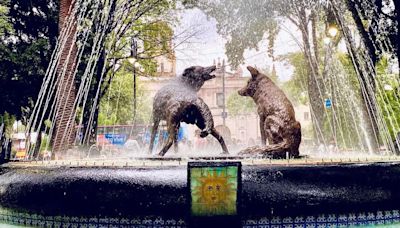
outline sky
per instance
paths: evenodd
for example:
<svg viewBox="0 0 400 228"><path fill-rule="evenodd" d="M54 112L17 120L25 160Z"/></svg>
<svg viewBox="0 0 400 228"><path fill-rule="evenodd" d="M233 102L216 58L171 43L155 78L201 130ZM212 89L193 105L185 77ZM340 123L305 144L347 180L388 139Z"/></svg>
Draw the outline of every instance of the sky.
<svg viewBox="0 0 400 228"><path fill-rule="evenodd" d="M208 18L200 9L187 9L180 12L180 23L174 29L176 35L184 32L188 32L192 34L196 31L196 35L185 43L180 45L176 48L177 68L178 75L186 68L193 65L200 65L207 66L212 65L214 60L223 59L227 60L225 53L225 39L217 33L216 22L213 18ZM300 32L289 21L282 21L282 28L277 37L275 45L275 56L277 56L291 52L295 52L300 50L295 40L296 39L300 40ZM267 56L267 42L261 41L259 44L259 50L246 50L244 54L245 62L241 67L244 69L247 65L251 65L261 69L272 68L272 59ZM290 79L294 68L287 64L280 62L276 62L275 65L278 76L283 81ZM246 69L243 71L245 75L249 75ZM229 69L234 72L237 69ZM289 30L292 34L288 33Z"/></svg>

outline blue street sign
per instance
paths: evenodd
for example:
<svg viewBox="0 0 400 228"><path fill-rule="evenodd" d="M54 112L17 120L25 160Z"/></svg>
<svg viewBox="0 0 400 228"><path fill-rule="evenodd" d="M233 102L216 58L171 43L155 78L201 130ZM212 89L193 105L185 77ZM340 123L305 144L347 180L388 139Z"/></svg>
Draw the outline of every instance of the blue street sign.
<svg viewBox="0 0 400 228"><path fill-rule="evenodd" d="M114 145L122 145L120 146L124 145L127 140L127 135L125 134L105 134L105 138L109 141Z"/></svg>
<svg viewBox="0 0 400 228"><path fill-rule="evenodd" d="M329 99L325 99L325 107L327 108L331 108L332 106L331 100Z"/></svg>

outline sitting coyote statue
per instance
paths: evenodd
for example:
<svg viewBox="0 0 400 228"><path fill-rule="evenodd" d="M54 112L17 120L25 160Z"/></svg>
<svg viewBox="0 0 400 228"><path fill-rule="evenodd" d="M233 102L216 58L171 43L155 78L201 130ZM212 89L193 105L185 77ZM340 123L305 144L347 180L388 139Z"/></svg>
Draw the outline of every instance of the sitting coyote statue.
<svg viewBox="0 0 400 228"><path fill-rule="evenodd" d="M299 157L299 147L301 140L301 127L299 122L295 118L294 108L282 90L275 85L270 78L260 72L256 69L250 66L246 68L250 71L251 75L247 85L238 92L240 96L247 96L252 97L257 106L257 111L260 119L261 141L262 145L248 148L239 153L243 155L260 154L274 158L284 158L287 151L291 157ZM270 143L266 146L266 140Z"/></svg>
<svg viewBox="0 0 400 228"><path fill-rule="evenodd" d="M150 142L149 152L152 152L155 138L159 124L161 120L166 120L167 125L168 137L165 144L159 153L160 157L164 155L174 143L175 152L178 152L177 135L181 122L198 125L197 126L202 130L200 136L205 137L210 134L218 140L224 153L228 153L228 150L222 137L215 129L212 115L209 108L206 104L197 94L197 93L206 81L216 77L210 74L217 69L215 66L205 67L197 66L193 66L184 70L184 73L158 91L154 98L153 105L153 125Z"/></svg>

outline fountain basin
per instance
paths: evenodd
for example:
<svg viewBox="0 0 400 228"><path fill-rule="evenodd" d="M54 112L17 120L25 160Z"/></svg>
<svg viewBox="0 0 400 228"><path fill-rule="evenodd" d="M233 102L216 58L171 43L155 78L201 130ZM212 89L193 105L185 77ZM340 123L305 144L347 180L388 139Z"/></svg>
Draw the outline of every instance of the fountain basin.
<svg viewBox="0 0 400 228"><path fill-rule="evenodd" d="M98 167L36 166L11 165L0 168L0 206L7 209L48 216L107 217L111 218L158 217L187 221L191 218L187 182L187 162L179 161L180 165L129 167ZM312 216L324 214L347 214L364 212L391 211L400 209L400 162L382 162L347 164L330 163L326 164L262 164L254 165L246 164L242 166L242 188L240 194L239 213L235 218L240 222L262 218Z"/></svg>

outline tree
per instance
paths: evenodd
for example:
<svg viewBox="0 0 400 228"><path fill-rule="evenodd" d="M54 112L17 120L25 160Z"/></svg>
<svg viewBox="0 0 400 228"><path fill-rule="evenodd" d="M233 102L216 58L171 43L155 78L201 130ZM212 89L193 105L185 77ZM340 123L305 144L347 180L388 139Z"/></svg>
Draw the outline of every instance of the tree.
<svg viewBox="0 0 400 228"><path fill-rule="evenodd" d="M41 85L44 73L50 60L51 54L55 44L57 33L57 24L56 20L57 8L52 1L36 1L32 4L22 0L9 0L7 7L9 7L8 14L2 17L7 24L0 23L0 30L5 31L3 36L0 36L0 74L0 91L2 91L2 99L0 99L0 113L7 112L21 120L22 112L21 107L30 107L36 98ZM0 8L4 8L3 4Z"/></svg>
<svg viewBox="0 0 400 228"><path fill-rule="evenodd" d="M400 84L399 80L396 80L397 75L388 71L389 65L388 59L383 57L380 60L377 65L377 75L378 79L383 86L383 90L380 96L378 96L378 101L379 107L382 113L384 113L384 119L388 128L390 136L391 141L395 143L400 145L400 142L397 142L396 139L397 134L400 133Z"/></svg>
<svg viewBox="0 0 400 228"><path fill-rule="evenodd" d="M99 119L98 121L100 125L122 125L131 124L133 120L134 115L133 108L133 80L132 73L125 68L117 72L109 88L106 93L103 97L100 103L100 108ZM148 123L150 119L151 115L151 102L142 85L139 84L138 89L137 114L136 119L136 123Z"/></svg>
<svg viewBox="0 0 400 228"><path fill-rule="evenodd" d="M357 46L349 25L348 21L344 19L343 13L346 9L345 6L334 1L331 8L337 22L343 34L343 36L355 70L359 79L359 83L361 86L361 92L364 102L364 115L368 116L367 124L367 130L372 133L373 136L370 141L372 142L371 150L376 151L378 150L379 141L383 140L379 136L387 133L386 126L384 126L385 121L382 121L382 116L379 110L378 103L376 99L377 88L376 87L377 80L376 73L376 62L387 48L382 47L383 43L391 47L395 47L391 42L392 30L398 22L394 21L390 22L383 20L381 22L373 2L367 1L363 2L369 6L373 5L372 9L361 9L359 4L358 6L355 0L347 3L347 10L351 11L355 23L362 38L360 47ZM373 33L366 32L358 11L360 11L363 16L362 10L368 12L372 12L373 16L368 19L372 20L370 31ZM397 50L390 48L387 50L392 53ZM385 29L388 24L392 28ZM399 36L395 30L395 37ZM384 35L389 33L389 36ZM378 5L382 3L377 2ZM381 31L385 31L380 34Z"/></svg>
<svg viewBox="0 0 400 228"><path fill-rule="evenodd" d="M78 120L80 124L84 123L84 143L95 134L100 98L106 91L113 78L113 74L109 74L110 70L114 70L126 56L116 56L115 53L125 53L121 50L126 46L120 44L127 44L123 40L128 40L127 36L132 27L142 20L149 24L159 20L165 11L175 1L163 0L127 1L112 0L110 1L87 1L83 4L79 0L71 9L71 17L65 21L69 29L63 29L58 41L59 45L50 64L45 77L46 83L44 83L33 111L32 117L28 128L30 132L34 132L44 125L45 113L49 112L49 119L52 123L48 133L53 137L53 155L59 151L63 151L72 145L71 141L75 136L75 121ZM51 100L53 96L56 99L55 103ZM64 1L66 5L72 2ZM131 34L135 37L140 34Z"/></svg>
<svg viewBox="0 0 400 228"><path fill-rule="evenodd" d="M289 64L294 67L294 71L292 77L287 81L282 83L281 88L290 99L292 101L296 103L305 104L309 104L309 99L307 91L307 84L308 70L305 68L306 62L304 58L304 54L300 52L296 52L294 53L289 53L278 57L277 60Z"/></svg>
<svg viewBox="0 0 400 228"><path fill-rule="evenodd" d="M56 67L59 80L57 87L57 95L55 96L56 102L56 107L55 127L54 134L52 138L53 150L52 157L55 158L55 154L64 152L74 141L75 123L73 116L74 109L73 108L76 95L76 91L74 77L74 70L76 66L75 58L77 57L78 52L75 40L77 28L74 21L76 20L72 5L76 1L70 0L59 0L59 16L58 20L59 34L59 40L63 40L64 44L61 48L61 52L60 59ZM66 132L70 129L72 129L72 133L70 134ZM72 21L71 28L68 24Z"/></svg>
<svg viewBox="0 0 400 228"><path fill-rule="evenodd" d="M8 1L3 1L5 2L0 3L0 37L5 36L3 35L9 34L12 30L12 26L10 22L9 24L8 18L9 8Z"/></svg>
<svg viewBox="0 0 400 228"><path fill-rule="evenodd" d="M159 6L153 8L148 14L146 20L138 19L125 29L124 36L105 45L111 47L109 51L111 56L107 62L103 53L98 63L96 82L91 88L88 101L92 103L86 106L83 124L85 129L92 129L86 138L84 144L93 144L96 140L98 120L100 108L99 102L95 101L93 95L98 88L101 87L100 96L96 99L101 100L105 96L113 81L121 70L123 75L133 71L135 75L133 82L133 92L127 95L133 95L134 110L130 110L134 113L130 120L134 122L143 120L143 113L139 113L138 119L136 113L143 110L135 110L136 105L141 98L138 96L141 90L137 90L137 76L153 76L157 69L155 58L162 55L166 55L172 58L174 57L173 48L173 39L175 39L171 25L161 19L166 16L166 13L174 8L174 2L161 1ZM103 113L100 117L103 124L112 123L114 121L106 121ZM133 42L140 45L139 49L133 52L132 48ZM124 106L127 111L132 103L124 103L119 106ZM90 111L94 111L94 118L89 122ZM100 85L99 83L104 74L105 79ZM128 60L133 60L136 64L130 64ZM135 65L137 64L141 66L139 70ZM124 66L119 68L115 70L115 66ZM127 23L132 23L128 19ZM94 102L98 105L93 106ZM111 30L111 34L115 31ZM102 72L103 66L105 70Z"/></svg>
<svg viewBox="0 0 400 228"><path fill-rule="evenodd" d="M236 93L232 93L228 98L227 101L227 108L230 115L235 116L244 114L255 113L256 108L253 100L249 97L243 97Z"/></svg>
<svg viewBox="0 0 400 228"><path fill-rule="evenodd" d="M370 0L365 1L357 0L346 1L348 8L353 18L358 31L372 63L374 66L383 57L385 52L392 54L399 59L398 34L398 27L400 24L399 5L398 1L393 1L394 7L389 6L392 1L384 0L378 0L374 1ZM383 42L387 42L391 45L384 45ZM367 21L370 23L365 23Z"/></svg>
<svg viewBox="0 0 400 228"><path fill-rule="evenodd" d="M318 44L316 35L317 17L317 11L320 6L319 2L311 0L297 1L260 0L252 1L251 4L245 1L233 0L222 0L220 1L188 1L187 4L193 6L197 6L209 15L217 20L217 28L219 33L228 39L226 46L226 53L231 64L234 67L243 62L243 54L246 49L257 49L259 43L264 37L268 37L269 45L268 55L274 59L274 41L279 30L279 20L283 17L292 22L301 31L302 37L301 46L306 64L305 64L308 74L306 82L312 111L314 112L313 119L314 125L322 127L325 116L323 100L325 91L322 74L319 67ZM316 138L320 141L324 141L324 133L316 129Z"/></svg>
<svg viewBox="0 0 400 228"><path fill-rule="evenodd" d="M1 93L0 106L0 117L10 115L17 119L21 120L25 123L33 107L33 104L37 97L48 65L50 61L51 54L55 46L57 34L57 21L58 5L56 1L39 0L34 2L21 0L8 0L0 3L0 69L0 89ZM5 127L9 128L12 123L7 122ZM1 141L7 140L3 137Z"/></svg>

